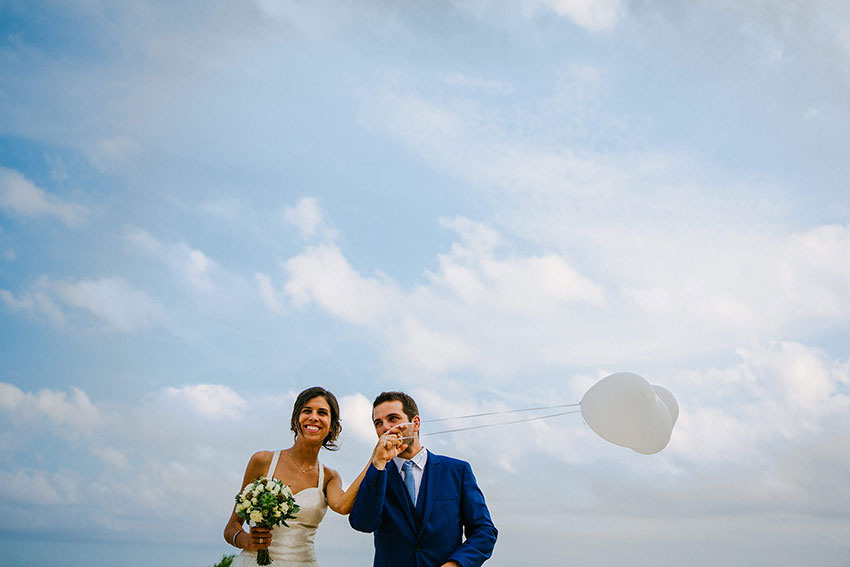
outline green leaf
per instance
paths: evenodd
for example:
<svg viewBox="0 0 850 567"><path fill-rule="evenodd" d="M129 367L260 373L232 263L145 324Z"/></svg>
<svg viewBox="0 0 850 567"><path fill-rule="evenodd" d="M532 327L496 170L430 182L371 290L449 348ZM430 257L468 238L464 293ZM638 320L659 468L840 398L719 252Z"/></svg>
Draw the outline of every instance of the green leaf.
<svg viewBox="0 0 850 567"><path fill-rule="evenodd" d="M223 555L221 560L217 563L211 567L230 567L235 558L235 555Z"/></svg>

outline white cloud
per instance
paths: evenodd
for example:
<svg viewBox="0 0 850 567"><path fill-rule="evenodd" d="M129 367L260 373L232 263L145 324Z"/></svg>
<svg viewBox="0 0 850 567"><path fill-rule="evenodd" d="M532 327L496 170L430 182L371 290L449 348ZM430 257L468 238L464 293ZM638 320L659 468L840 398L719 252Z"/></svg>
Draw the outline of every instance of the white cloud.
<svg viewBox="0 0 850 567"><path fill-rule="evenodd" d="M395 284L385 277L366 278L362 276L351 267L338 248L333 243L308 248L305 252L286 261L283 267L290 277L284 287L285 292L296 307L302 308L314 303L334 315L351 323L372 326L384 320L397 302L398 291Z"/></svg>
<svg viewBox="0 0 850 567"><path fill-rule="evenodd" d="M697 352L749 343L850 319L850 280L848 226L818 226L793 234L774 223L787 216L791 205L784 201L781 189L736 182L688 157L660 152L577 152L567 144L537 142L547 137L530 137L511 121L466 100L431 101L420 97L390 93L378 97L382 111L367 107L366 117L389 132L435 168L491 194L498 190L503 209L495 222L525 240L553 250L553 254L491 262L479 254L480 266L470 267L467 259L455 253L440 255L440 284L462 297L508 305L513 297L517 311L543 313L555 298L595 300L598 306L570 319L597 340L581 355L597 362L615 349L626 359L660 351ZM565 256L580 250L584 272L595 274L592 280L577 271ZM551 289L522 293L534 281L556 282ZM490 274L498 271L502 287L487 286ZM564 333L564 328L551 327L550 334Z"/></svg>
<svg viewBox="0 0 850 567"><path fill-rule="evenodd" d="M825 322L833 324L850 319L850 246L850 226L822 226L791 235L732 224L723 228L690 215L686 202L666 202L663 215L637 232L629 221L583 218L574 225L555 207L533 226L565 227L554 239L556 248L572 248L578 238L585 249L582 263L571 262L563 253L511 254L512 243L491 227L460 217L440 223L459 234L459 240L437 258L438 269L426 273L427 282L406 290L388 276L364 277L333 244L312 247L285 263L284 294L297 309L313 304L347 322L373 329L384 338L394 361L432 372L471 368L489 374L510 374L518 369L585 363L619 366L666 352L697 353L761 341L791 331L799 333ZM625 194L623 208L645 206ZM646 200L661 200L669 193L648 194ZM597 277L588 277L579 267L592 267ZM506 340L513 346L507 351L500 346ZM716 203L706 202L709 211Z"/></svg>
<svg viewBox="0 0 850 567"><path fill-rule="evenodd" d="M91 401L86 393L78 388L71 388L70 397L66 391L43 389L35 393L24 392L12 384L0 382L0 408L15 421L23 420L27 422L32 420L45 418L51 423L60 428L69 428L75 431L89 432L103 422L103 417L100 411Z"/></svg>
<svg viewBox="0 0 850 567"><path fill-rule="evenodd" d="M850 51L850 24L847 24L839 30L837 38L839 42L846 50Z"/></svg>
<svg viewBox="0 0 850 567"><path fill-rule="evenodd" d="M65 323L65 315L49 294L50 283L46 277L42 277L36 283L31 290L16 295L9 291L4 289L0 289L0 298L7 307L14 311L20 311L39 312L48 317L54 325L60 326Z"/></svg>
<svg viewBox="0 0 850 567"><path fill-rule="evenodd" d="M163 244L149 233L141 228L131 226L125 228L124 235L125 239L133 246L147 253L152 255L161 253L163 248Z"/></svg>
<svg viewBox="0 0 850 567"><path fill-rule="evenodd" d="M34 302L32 296L25 294L17 298L12 292L4 289L0 289L0 298L11 310L22 310L20 309L28 310L33 308Z"/></svg>
<svg viewBox="0 0 850 567"><path fill-rule="evenodd" d="M344 436L350 434L357 442L371 445L375 443L377 438L372 423L372 404L363 394L357 393L340 397L339 403Z"/></svg>
<svg viewBox="0 0 850 567"><path fill-rule="evenodd" d="M609 31L616 26L621 8L619 0L528 0L528 1L546 6L559 15L568 18L578 25L594 32Z"/></svg>
<svg viewBox="0 0 850 567"><path fill-rule="evenodd" d="M0 208L12 214L23 217L32 218L47 216L58 218L64 225L72 227L77 226L83 223L89 211L83 206L65 202L59 197L43 190L19 173L15 171L0 167Z"/></svg>
<svg viewBox="0 0 850 567"><path fill-rule="evenodd" d="M559 348L563 341L557 326L575 309L604 308L606 299L602 289L580 273L564 258L555 254L540 256L519 256L505 253L501 236L488 226L460 217L442 223L460 234L460 241L452 245L450 253L439 256L439 270L427 273L429 285L420 285L406 291L396 282L382 275L371 278L358 274L334 244L312 247L283 264L288 277L283 289L295 308L304 308L312 304L350 323L372 329L386 340L395 361L402 367L409 365L431 373L473 367L488 373L507 374L520 365L527 365L523 358L541 359L569 357L569 353ZM494 345L515 334L522 327L522 340L511 340L515 350L493 353ZM494 321L504 321L508 326L494 325ZM552 346L549 353L540 352Z"/></svg>
<svg viewBox="0 0 850 567"><path fill-rule="evenodd" d="M29 469L22 469L11 473L0 469L0 499L5 502L14 502L29 508L35 506L48 506L52 507L70 504L79 504L82 499L82 488L76 479L59 472L46 471Z"/></svg>
<svg viewBox="0 0 850 567"><path fill-rule="evenodd" d="M491 303L495 309L528 315L548 312L565 303L604 304L604 291L587 278L578 273L560 256L553 254L543 256L517 257L499 259L495 258L495 249L501 241L499 235L484 225L459 217L452 220L444 220L440 223L445 227L453 229L461 236L463 242L454 244L451 253L439 255L440 274L428 274L434 283L449 288L467 303Z"/></svg>
<svg viewBox="0 0 850 567"><path fill-rule="evenodd" d="M109 466L121 469L129 469L129 461L126 453L117 449L109 447L94 446L89 450L96 456Z"/></svg>
<svg viewBox="0 0 850 567"><path fill-rule="evenodd" d="M89 152L89 156L93 165L102 171L109 172L121 167L125 165L140 153L140 147L137 141L131 137L125 135L109 138L101 139L95 143L93 148Z"/></svg>
<svg viewBox="0 0 850 567"><path fill-rule="evenodd" d="M699 375L691 374L676 381L682 412L668 450L677 456L700 463L727 460L745 463L765 445L778 442L801 442L821 434L827 424L850 411L850 392L846 389L850 378L850 361L834 361L819 349L792 342L777 342L764 347L738 350L742 360L740 365Z"/></svg>
<svg viewBox="0 0 850 567"><path fill-rule="evenodd" d="M97 280L82 280L74 282L57 282L52 284L56 294L69 304L75 307L86 310L100 319L116 330L127 331L148 327L163 317L164 311L161 305L141 290L136 289L131 283L121 278L105 278Z"/></svg>
<svg viewBox="0 0 850 567"><path fill-rule="evenodd" d="M285 209L283 215L285 220L298 229L303 239L308 239L316 237L321 237L327 240L333 240L336 236L336 232L326 224L323 213L317 202L314 198L308 198L306 197L299 200L299 202L293 207Z"/></svg>
<svg viewBox="0 0 850 567"><path fill-rule="evenodd" d="M423 322L411 317L403 320L398 330L394 329L386 336L390 342L399 367L411 366L430 372L436 373L469 366L475 362L477 353L474 348L465 342L464 337L454 334L449 331L440 331L427 327Z"/></svg>
<svg viewBox="0 0 850 567"><path fill-rule="evenodd" d="M528 137L525 126L502 122L480 103L461 98L435 102L419 96L387 92L377 92L363 110L364 119L369 123L384 129L437 170L443 171L464 182L488 191L501 190L537 197L534 203L539 206L539 196L557 197L561 207L572 203L564 200L584 196L604 200L614 188L633 181L633 169L638 167L633 156L627 156L627 164L623 163L623 156L610 157L578 152L571 148L546 141L546 136Z"/></svg>
<svg viewBox="0 0 850 567"><path fill-rule="evenodd" d="M84 393L74 389L69 397L58 391L22 392L15 386L0 383L0 415L17 442L8 448L31 452L34 465L21 466L9 457L15 452L2 447L5 465L0 472L0 497L6 505L33 515L26 531L72 529L81 522L102 528L106 535L134 531L147 522L154 521L170 506L179 506L200 523L219 524L218 516L214 521L210 518L235 492L242 471L229 471L235 456L241 457L227 433L213 426L195 427L196 414L157 406L155 397L145 396L129 405L118 404L119 411L111 415L93 409ZM45 443L39 421L49 422L58 434ZM55 516L46 527L40 519L47 515ZM92 454L100 461L99 466L91 468ZM217 451L199 451L199 447L217 447ZM233 474L232 486L221 486ZM125 506L115 507L114 501L124 502ZM232 461L221 467L221 458ZM73 435L82 429L86 436ZM234 437L239 438L244 432L236 431Z"/></svg>
<svg viewBox="0 0 850 567"><path fill-rule="evenodd" d="M509 84L499 80L485 79L460 73L453 73L443 78L444 83L470 91L476 91L489 92L503 94L508 94L513 91L513 87Z"/></svg>
<svg viewBox="0 0 850 567"><path fill-rule="evenodd" d="M735 408L746 413L739 415L723 407L691 407L681 415L671 438L671 443L665 450L690 461L715 463L726 461L739 462L758 451L759 443L763 440L766 433L758 424L751 422L752 414L762 408L741 406Z"/></svg>
<svg viewBox="0 0 850 567"><path fill-rule="evenodd" d="M166 264L187 283L197 290L207 292L214 290L216 286L213 282L213 272L219 269L217 263L202 251L191 247L184 243L166 243L159 240L143 229L136 227L127 227L123 236L131 245L145 253L158 259Z"/></svg>
<svg viewBox="0 0 850 567"><path fill-rule="evenodd" d="M0 406L7 410L13 409L19 406L25 398L24 393L16 387L7 383L0 383Z"/></svg>
<svg viewBox="0 0 850 567"><path fill-rule="evenodd" d="M48 292L43 290L35 290L32 294L39 311L46 315L51 322L55 325L60 326L64 324L66 319L65 315L60 307L56 303Z"/></svg>
<svg viewBox="0 0 850 567"><path fill-rule="evenodd" d="M259 290L260 296L264 304L274 313L281 313L284 309L278 294L274 289L270 277L262 273L255 273L255 279Z"/></svg>
<svg viewBox="0 0 850 567"><path fill-rule="evenodd" d="M767 382L778 391L774 393L782 402L782 406L791 410L817 414L829 410L829 402L837 392L839 383L846 382L849 375L847 366L838 365L827 359L823 353L796 343L778 343L768 350L751 351L743 350L742 354L751 366L750 370L757 372L759 382Z"/></svg>
<svg viewBox="0 0 850 567"><path fill-rule="evenodd" d="M16 295L7 290L0 289L0 299L9 308L16 311L20 310L44 314L55 325L60 326L65 324L69 313L67 307L73 307L87 312L104 322L109 328L121 331L130 331L148 327L163 319L165 311L158 302L126 280L118 277L95 280L68 280L54 281L43 275L27 290ZM57 304L58 299L63 305Z"/></svg>
<svg viewBox="0 0 850 567"><path fill-rule="evenodd" d="M79 389L26 392L14 385L0 382L0 419L4 433L9 432L10 443L0 443L0 456L5 464L0 469L0 495L5 503L42 517L46 508L57 517L49 529L71 529L80 522L100 526L108 534L125 533L149 522L157 523L177 505L202 526L194 538L221 528L251 452L268 447L274 448L288 439L288 415L294 396L277 392L258 392L248 401L228 387L214 384L198 384L161 389L127 402L111 402L109 412L91 402L86 393ZM13 493L24 485L41 492L22 497L26 490ZM26 452L28 466L15 459L16 452ZM34 530L39 518L33 518L26 530ZM39 490L43 482L51 484L54 490ZM78 502L87 502L83 508L68 508ZM126 506L114 507L114 501L124 502ZM93 457L99 466L91 467ZM253 439L247 446L246 435ZM249 406L256 411L244 412ZM21 480L32 479L28 485Z"/></svg>
<svg viewBox="0 0 850 567"><path fill-rule="evenodd" d="M168 396L187 404L192 409L199 414L210 419L238 419L247 403L241 396L227 386L215 384L196 384L178 388L168 387L165 391Z"/></svg>
<svg viewBox="0 0 850 567"><path fill-rule="evenodd" d="M214 264L204 253L196 249L191 249L187 251L187 260L185 265L185 269L188 280L198 289L211 290L213 286L208 277L209 268Z"/></svg>
<svg viewBox="0 0 850 567"><path fill-rule="evenodd" d="M227 197L212 200L204 203L200 207L205 213L213 217L230 222L240 222L249 214L245 207L246 203L243 200L235 198L226 198Z"/></svg>
<svg viewBox="0 0 850 567"><path fill-rule="evenodd" d="M842 321L850 318L850 268L841 259L850 254L850 226L821 226L802 233L779 236L739 232L735 235L716 234L713 242L707 240L701 248L678 248L675 244L656 241L651 245L654 253L646 256L638 271L623 276L622 294L646 314L647 320L660 332L676 333L675 327L692 329L694 334L731 338L730 333L747 342L793 329L803 329L817 321L828 322Z"/></svg>

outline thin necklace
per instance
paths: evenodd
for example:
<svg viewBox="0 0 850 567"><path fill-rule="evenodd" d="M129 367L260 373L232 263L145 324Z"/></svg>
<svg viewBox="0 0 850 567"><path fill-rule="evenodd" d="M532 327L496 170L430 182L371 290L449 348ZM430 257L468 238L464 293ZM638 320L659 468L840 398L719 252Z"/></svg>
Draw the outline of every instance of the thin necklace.
<svg viewBox="0 0 850 567"><path fill-rule="evenodd" d="M317 463L315 463L308 468L306 469L302 469L300 464L295 460L290 451L292 450L287 450L287 454L292 461L296 466L299 471L303 474L305 474L315 468L316 464Z"/></svg>

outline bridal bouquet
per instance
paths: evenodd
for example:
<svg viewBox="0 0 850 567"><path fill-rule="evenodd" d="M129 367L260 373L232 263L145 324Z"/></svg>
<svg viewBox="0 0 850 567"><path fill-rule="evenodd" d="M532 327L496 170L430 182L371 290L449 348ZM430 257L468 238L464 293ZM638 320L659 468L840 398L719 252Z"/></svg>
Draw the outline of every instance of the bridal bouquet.
<svg viewBox="0 0 850 567"><path fill-rule="evenodd" d="M261 477L248 485L236 497L236 514L244 520L256 526L271 528L281 524L288 527L286 520L293 518L301 508L296 504L290 487L279 480L272 478ZM258 550L257 565L271 565L271 560L268 549Z"/></svg>

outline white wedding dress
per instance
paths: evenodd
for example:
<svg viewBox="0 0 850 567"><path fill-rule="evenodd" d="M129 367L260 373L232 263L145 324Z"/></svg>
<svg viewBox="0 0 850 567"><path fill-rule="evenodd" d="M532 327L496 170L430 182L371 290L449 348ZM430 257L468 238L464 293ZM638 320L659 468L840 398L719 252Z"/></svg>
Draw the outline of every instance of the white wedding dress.
<svg viewBox="0 0 850 567"><path fill-rule="evenodd" d="M289 527L281 525L271 530L271 544L268 549L273 562L270 567L319 567L314 548L314 537L319 524L324 517L327 510L327 500L323 489L324 481L324 467L318 462L318 486L304 489L294 494L294 498L300 509L295 518L286 521ZM257 552L243 550L232 563L232 567L256 567ZM267 477L272 478L280 456L280 449L274 453Z"/></svg>

